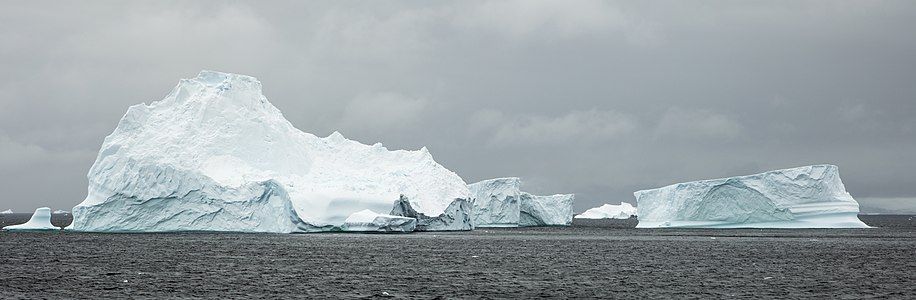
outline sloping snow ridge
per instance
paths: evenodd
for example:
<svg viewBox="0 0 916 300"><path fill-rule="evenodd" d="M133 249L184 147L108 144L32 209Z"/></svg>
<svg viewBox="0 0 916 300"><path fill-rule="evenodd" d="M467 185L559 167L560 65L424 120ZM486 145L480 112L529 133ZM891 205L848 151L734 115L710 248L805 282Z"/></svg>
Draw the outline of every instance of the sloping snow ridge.
<svg viewBox="0 0 916 300"><path fill-rule="evenodd" d="M605 204L601 206L589 209L582 213L573 217L577 219L628 219L632 216L637 216L637 209L629 203L623 202L619 205Z"/></svg>
<svg viewBox="0 0 916 300"><path fill-rule="evenodd" d="M484 180L468 186L475 198L473 218L476 226L483 227L546 226L564 226L571 225L573 216L572 209L574 198L574 194L561 194L549 196L537 196L521 191L520 187L522 183L519 178L509 177Z"/></svg>
<svg viewBox="0 0 916 300"><path fill-rule="evenodd" d="M324 139L298 130L262 95L260 82L253 77L203 70L196 78L183 80L162 100L130 107L112 134L107 137L88 175L89 185L87 199L72 209L73 223L68 229L83 231L218 231L287 233L347 230L354 227L346 224L348 218L365 210L386 212L403 205L402 200L417 214L431 219L468 220L472 209L463 204L471 198L465 182L457 175L435 162L425 147L417 151L389 150L380 144L368 145L346 139L337 131ZM395 226L375 219L404 221L394 216L378 215L372 222L377 228L360 225L358 231L402 231L410 226ZM469 220L465 226L436 227L442 222L428 222L427 230L470 229Z"/></svg>
<svg viewBox="0 0 916 300"><path fill-rule="evenodd" d="M7 226L2 228L4 230L59 230L60 228L53 225L50 220L51 218L51 212L50 208L46 207L42 207L35 210L29 221L23 224Z"/></svg>
<svg viewBox="0 0 916 300"><path fill-rule="evenodd" d="M749 228L868 228L857 217L859 205L846 190L839 176L838 167L831 165L815 165L767 172L752 175L675 184L656 189L635 192L639 222L637 228L664 227Z"/></svg>
<svg viewBox="0 0 916 300"><path fill-rule="evenodd" d="M0 212L0 214L12 214L14 213L11 209L7 209L7 210Z"/></svg>

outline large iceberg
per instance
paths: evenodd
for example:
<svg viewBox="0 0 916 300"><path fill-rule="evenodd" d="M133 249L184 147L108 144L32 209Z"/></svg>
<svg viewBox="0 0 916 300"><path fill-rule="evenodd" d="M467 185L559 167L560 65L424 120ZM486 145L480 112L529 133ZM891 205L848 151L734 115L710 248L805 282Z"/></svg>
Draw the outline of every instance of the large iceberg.
<svg viewBox="0 0 916 300"><path fill-rule="evenodd" d="M560 194L549 196L535 196L520 190L521 182L519 178L511 177L485 180L469 185L472 195L475 197L473 219L475 226L484 227L549 226L566 226L571 224L573 215L572 210L574 194Z"/></svg>
<svg viewBox="0 0 916 300"><path fill-rule="evenodd" d="M633 216L637 216L637 209L629 203L623 202L619 205L605 204L601 206L589 209L582 213L573 217L577 219L628 219Z"/></svg>
<svg viewBox="0 0 916 300"><path fill-rule="evenodd" d="M387 212L406 205L418 216L426 217L424 230L470 229L470 206L465 203L471 199L466 183L457 175L435 162L425 147L417 151L389 150L380 144L368 145L346 139L337 131L324 139L298 130L262 95L260 82L253 77L203 70L196 78L183 80L162 100L130 107L112 134L107 136L89 173L88 197L72 210L73 222L69 229L84 231L221 231L286 233L348 230L369 231L407 231L411 226L396 216L376 214L369 223L366 211Z"/></svg>
<svg viewBox="0 0 916 300"><path fill-rule="evenodd" d="M664 227L754 228L868 228L857 217L859 210L858 203L847 193L838 173L838 167L831 165L816 165L768 172L752 175L675 184L660 188L635 192L639 222L637 228Z"/></svg>
<svg viewBox="0 0 916 300"><path fill-rule="evenodd" d="M29 221L23 224L7 226L2 228L4 230L57 230L61 229L51 224L51 212L50 208L46 207L42 207L35 210Z"/></svg>

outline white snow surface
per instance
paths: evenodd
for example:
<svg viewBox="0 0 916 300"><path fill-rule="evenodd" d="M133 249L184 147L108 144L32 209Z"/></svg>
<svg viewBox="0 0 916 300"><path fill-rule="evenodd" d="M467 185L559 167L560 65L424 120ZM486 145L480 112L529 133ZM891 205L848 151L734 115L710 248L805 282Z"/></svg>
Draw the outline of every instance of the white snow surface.
<svg viewBox="0 0 916 300"><path fill-rule="evenodd" d="M470 193L475 197L473 218L472 219L475 225L481 227L517 227L519 222L520 208L520 199L524 193L519 190L521 183L519 178L512 177L510 178L501 178L486 180L469 185Z"/></svg>
<svg viewBox="0 0 916 300"><path fill-rule="evenodd" d="M831 165L815 165L767 172L759 174L675 184L656 189L635 192L639 221L638 228L661 227L755 228L868 228L857 217L859 205L846 190L839 176L838 167Z"/></svg>
<svg viewBox="0 0 916 300"><path fill-rule="evenodd" d="M637 215L637 209L629 203L623 202L619 205L605 204L601 206L589 209L582 213L573 217L579 219L626 219Z"/></svg>
<svg viewBox="0 0 916 300"><path fill-rule="evenodd" d="M474 226L487 227L536 226L565 226L571 224L573 215L572 210L574 194L561 194L549 196L536 196L520 190L522 182L519 178L513 177L484 180L468 186L475 198L473 219L477 222Z"/></svg>
<svg viewBox="0 0 916 300"><path fill-rule="evenodd" d="M196 78L183 80L162 100L130 107L112 134L107 136L89 173L88 197L72 210L74 221L68 229L87 231L230 231L253 232L302 232L340 230L349 216L362 210L387 211L404 195L414 210L428 216L439 216L457 199L470 199L470 194L466 184L459 176L435 162L425 147L417 151L389 150L380 144L368 145L346 139L338 131L323 139L298 130L262 95L260 82L253 77L203 70Z"/></svg>
<svg viewBox="0 0 916 300"><path fill-rule="evenodd" d="M50 208L46 207L42 207L35 210L29 221L23 224L7 226L2 228L4 230L59 230L60 228L53 225L50 220L51 218L51 212Z"/></svg>
<svg viewBox="0 0 916 300"><path fill-rule="evenodd" d="M0 214L12 214L14 213L11 209L7 209L7 210L0 212Z"/></svg>

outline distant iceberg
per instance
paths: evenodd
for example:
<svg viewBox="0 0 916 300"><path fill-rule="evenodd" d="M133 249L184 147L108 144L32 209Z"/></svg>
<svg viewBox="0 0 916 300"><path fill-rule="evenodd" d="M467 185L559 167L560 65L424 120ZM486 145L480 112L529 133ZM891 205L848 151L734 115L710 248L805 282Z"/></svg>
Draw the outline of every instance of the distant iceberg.
<svg viewBox="0 0 916 300"><path fill-rule="evenodd" d="M0 212L0 214L12 214L14 213L11 209L7 209L7 210Z"/></svg>
<svg viewBox="0 0 916 300"><path fill-rule="evenodd" d="M846 190L839 176L838 167L831 165L816 165L768 172L752 175L675 184L656 189L635 192L639 222L637 228L674 227L745 228L865 228L869 227L858 219L859 205Z"/></svg>
<svg viewBox="0 0 916 300"><path fill-rule="evenodd" d="M619 205L605 204L601 206L589 209L582 213L573 217L577 219L628 219L633 216L637 216L637 209L629 203L623 202Z"/></svg>
<svg viewBox="0 0 916 300"><path fill-rule="evenodd" d="M2 228L4 230L57 230L61 229L51 224L51 212L50 208L46 207L42 207L35 210L29 221L23 224L7 226Z"/></svg>
<svg viewBox="0 0 916 300"><path fill-rule="evenodd" d="M481 227L552 226L566 226L571 225L573 216L572 209L574 198L574 194L560 194L549 196L538 196L520 191L521 179L514 177L485 180L469 185L470 193L475 197L473 218L475 226Z"/></svg>
<svg viewBox="0 0 916 300"><path fill-rule="evenodd" d="M130 107L114 131L106 138L88 175L89 185L87 199L72 209L73 223L67 228L79 231L118 231L135 232L196 231L269 232L280 233L352 230L363 231L406 231L412 226L394 214L406 206L425 226L416 226L417 230L470 230L471 197L466 183L457 175L436 162L425 148L415 151L389 150L380 144L367 145L348 139L336 132L323 139L293 127L262 93L261 84L255 77L203 70L196 78L182 80L163 100ZM392 215L377 215L369 222L367 210L374 212L392 212Z"/></svg>
<svg viewBox="0 0 916 300"><path fill-rule="evenodd" d="M69 211L61 210L56 210L52 213L55 214L67 214L71 213Z"/></svg>

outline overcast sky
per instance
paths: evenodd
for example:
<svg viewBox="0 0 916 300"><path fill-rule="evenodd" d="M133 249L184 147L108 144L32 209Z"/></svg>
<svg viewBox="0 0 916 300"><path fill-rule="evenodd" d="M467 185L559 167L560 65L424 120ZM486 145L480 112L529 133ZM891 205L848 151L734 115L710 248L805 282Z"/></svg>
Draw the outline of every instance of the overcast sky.
<svg viewBox="0 0 916 300"><path fill-rule="evenodd" d="M867 209L916 210L916 1L462 1L358 2L24 1L0 1L0 210L28 211L40 206L69 210L85 198L88 171L103 140L130 105L162 99L181 78L190 78L204 68L259 77L267 97L299 129L325 137L335 130L364 143L383 142L390 150L428 147L436 160L470 182L496 177L520 176L528 191L541 194L577 193L576 212L605 203L634 202L633 191L679 182L754 173L774 169L825 163L838 165L847 190Z"/></svg>

